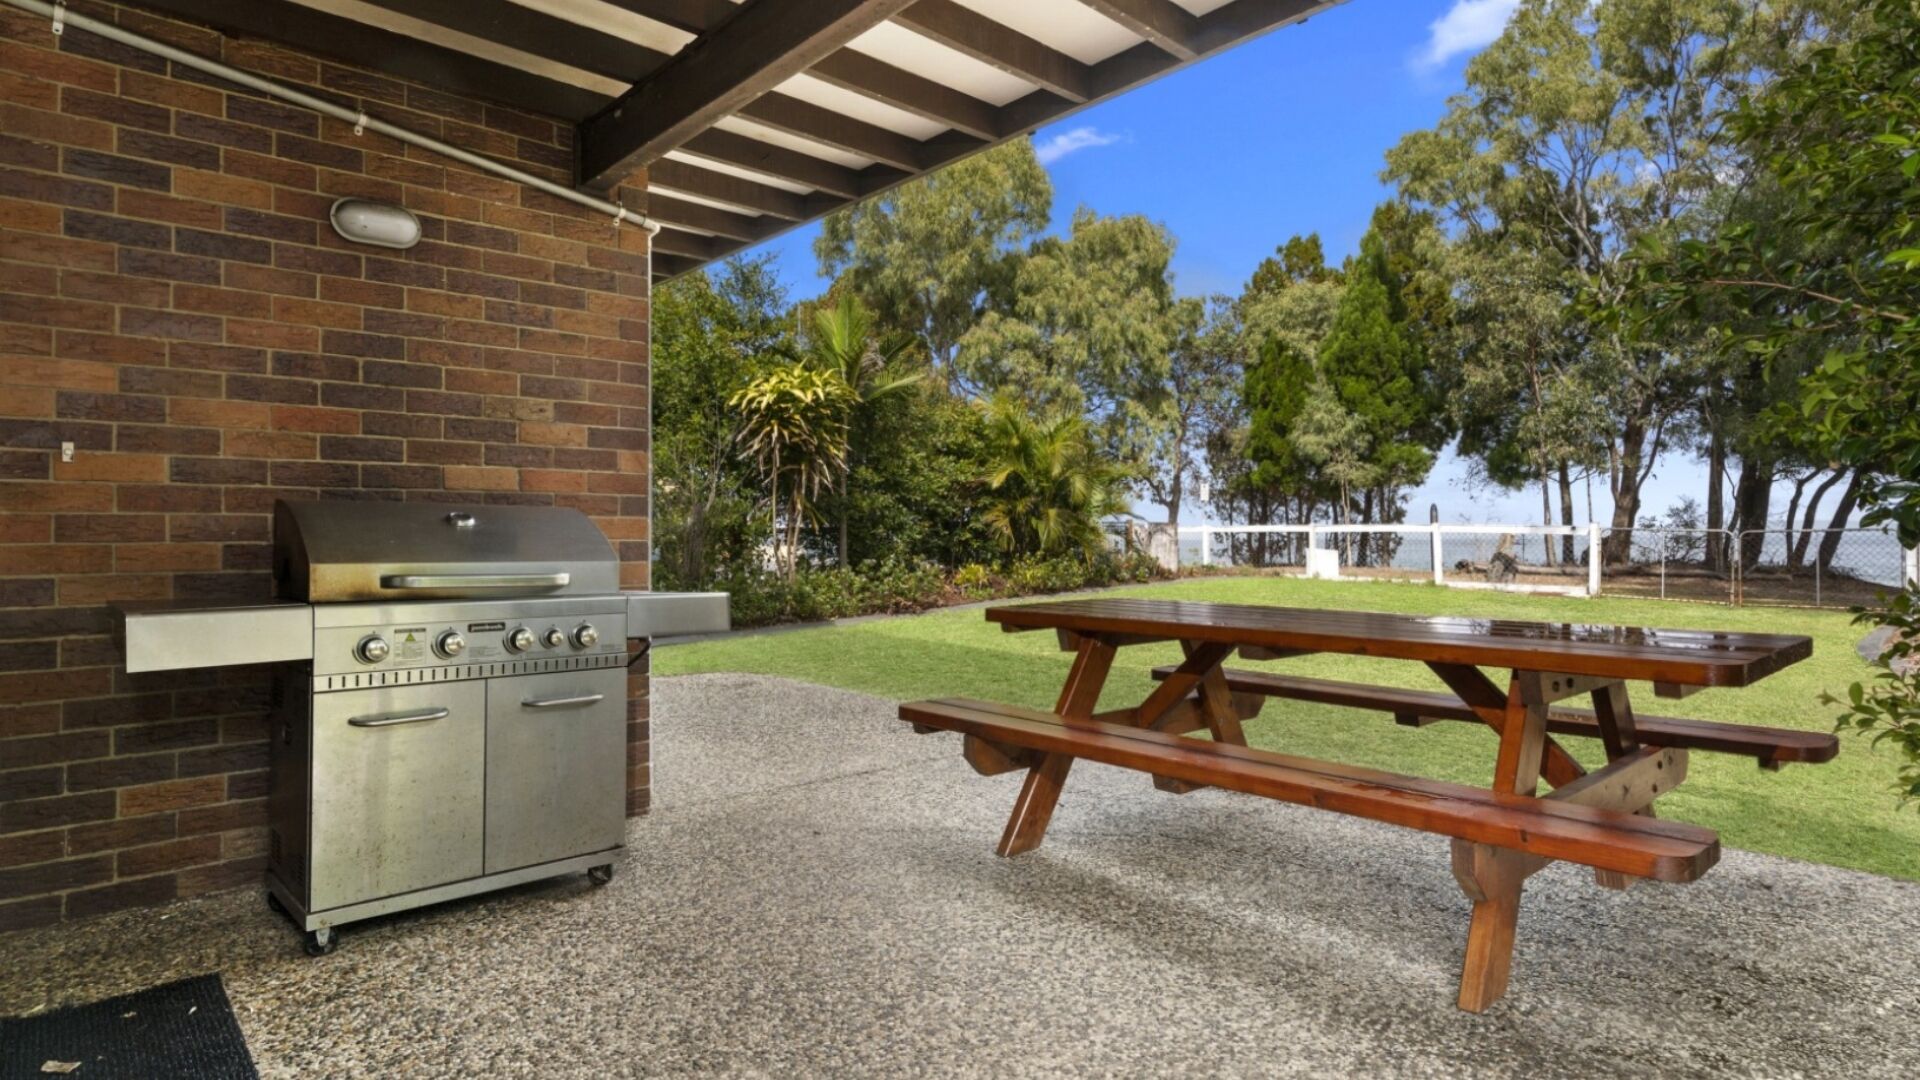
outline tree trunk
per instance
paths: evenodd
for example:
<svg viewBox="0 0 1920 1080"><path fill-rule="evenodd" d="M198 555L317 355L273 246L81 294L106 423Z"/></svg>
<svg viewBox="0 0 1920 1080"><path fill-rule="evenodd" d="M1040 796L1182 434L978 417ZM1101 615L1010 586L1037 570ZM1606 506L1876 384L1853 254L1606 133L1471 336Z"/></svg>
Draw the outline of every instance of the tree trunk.
<svg viewBox="0 0 1920 1080"><path fill-rule="evenodd" d="M1717 573L1726 571L1726 547L1721 541L1721 532L1725 527L1724 489L1725 485L1726 455L1723 439L1716 430L1710 437L1707 455L1708 472L1705 528L1709 531L1704 550L1707 569Z"/></svg>
<svg viewBox="0 0 1920 1080"><path fill-rule="evenodd" d="M1764 550L1765 528L1770 510L1770 501L1775 469L1771 463L1743 458L1735 490L1734 527L1738 530L1737 543L1741 568L1747 570L1757 566Z"/></svg>
<svg viewBox="0 0 1920 1080"><path fill-rule="evenodd" d="M1866 470L1858 470L1853 474L1829 523L1821 542L1818 554L1820 568L1824 571L1829 570L1844 535L1843 531L1856 506Z"/></svg>
<svg viewBox="0 0 1920 1080"><path fill-rule="evenodd" d="M841 550L839 550L839 562L843 571L852 571L852 553L847 546L847 519L852 516L852 505L847 500L847 477L852 474L852 466L850 462L846 473L841 473L841 489L838 494L841 498L841 512L838 517L841 521Z"/></svg>
<svg viewBox="0 0 1920 1080"><path fill-rule="evenodd" d="M1648 447L1649 436L1644 423L1636 418L1627 422L1621 431L1619 445L1612 449L1612 484L1614 501L1610 531L1603 542L1603 564L1608 565L1623 565L1629 560L1632 548L1633 535L1641 508L1642 466L1648 451L1658 454L1657 437L1652 440L1656 445Z"/></svg>
<svg viewBox="0 0 1920 1080"><path fill-rule="evenodd" d="M1540 476L1540 487L1543 511L1542 524L1549 527L1553 525L1553 518L1550 488L1550 477L1548 471L1543 470ZM1549 568L1557 563L1555 545L1550 537L1543 537L1544 562Z"/></svg>
<svg viewBox="0 0 1920 1080"><path fill-rule="evenodd" d="M1788 507L1783 518L1783 544L1782 561L1790 569L1795 566L1792 556L1792 550L1795 545L1794 525L1798 517L1798 510L1808 484L1816 473L1808 471L1795 479Z"/></svg>
<svg viewBox="0 0 1920 1080"><path fill-rule="evenodd" d="M1561 525L1570 528L1574 525L1573 495L1569 463L1562 461L1558 468L1558 482L1561 506ZM1561 538L1561 564L1572 566L1576 561L1575 554L1575 537L1570 533ZM1545 544L1551 544L1552 540L1543 538Z"/></svg>
<svg viewBox="0 0 1920 1080"><path fill-rule="evenodd" d="M1818 509L1826 493L1847 475L1844 470L1838 470L1816 487L1802 514L1799 534L1794 541L1788 564L1795 568L1805 565L1806 554L1812 538Z"/></svg>

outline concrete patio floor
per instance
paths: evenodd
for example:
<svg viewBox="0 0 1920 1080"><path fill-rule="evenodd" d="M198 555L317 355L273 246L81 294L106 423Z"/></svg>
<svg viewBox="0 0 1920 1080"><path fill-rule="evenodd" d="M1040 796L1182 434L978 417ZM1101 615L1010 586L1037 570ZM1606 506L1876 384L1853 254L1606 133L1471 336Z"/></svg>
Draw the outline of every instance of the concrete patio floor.
<svg viewBox="0 0 1920 1080"><path fill-rule="evenodd" d="M311 960L254 889L0 939L0 1015L100 998L201 972L220 971L263 1075L876 1075L1911 1076L1919 1074L1920 885L1734 851L1698 885L1604 892L1569 867L1555 867L1529 884L1510 996L1481 1017L1452 1007L1467 910L1436 837L1214 791L1168 797L1135 774L1078 765L1044 848L1012 861L991 854L1019 777L978 778L961 762L955 737L911 735L882 700L770 678L698 675L655 680L656 811L634 822L616 881L602 890L570 879L351 927L335 955Z"/></svg>

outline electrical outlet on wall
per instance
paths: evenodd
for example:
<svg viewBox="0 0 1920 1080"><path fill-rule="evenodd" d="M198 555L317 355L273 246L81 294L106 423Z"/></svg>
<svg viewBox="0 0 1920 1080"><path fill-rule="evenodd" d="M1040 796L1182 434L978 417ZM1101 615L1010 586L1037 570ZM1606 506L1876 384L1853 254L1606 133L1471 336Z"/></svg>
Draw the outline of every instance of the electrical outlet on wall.
<svg viewBox="0 0 1920 1080"><path fill-rule="evenodd" d="M61 444L61 461L64 463L70 463L74 460L75 448L75 444L70 441L63 441Z"/></svg>

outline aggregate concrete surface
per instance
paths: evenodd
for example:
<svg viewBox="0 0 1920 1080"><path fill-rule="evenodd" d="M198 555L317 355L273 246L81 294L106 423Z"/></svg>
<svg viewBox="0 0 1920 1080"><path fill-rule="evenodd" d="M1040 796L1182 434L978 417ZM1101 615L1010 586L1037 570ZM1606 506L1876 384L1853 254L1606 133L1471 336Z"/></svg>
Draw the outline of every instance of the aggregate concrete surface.
<svg viewBox="0 0 1920 1080"><path fill-rule="evenodd" d="M1698 884L1604 891L1573 867L1557 866L1529 881L1509 996L1479 1017L1452 1006L1469 912L1438 837L1217 791L1166 796L1141 775L1077 763L1044 847L1011 861L991 853L1020 777L979 778L961 761L956 735L914 736L882 699L772 678L709 674L654 681L656 810L633 822L613 883L597 889L578 876L347 927L337 953L313 960L253 889L0 938L0 1015L93 1000L201 972L220 971L263 1076L299 1076L1519 1076L1920 1076L1920 885L1733 850Z"/></svg>

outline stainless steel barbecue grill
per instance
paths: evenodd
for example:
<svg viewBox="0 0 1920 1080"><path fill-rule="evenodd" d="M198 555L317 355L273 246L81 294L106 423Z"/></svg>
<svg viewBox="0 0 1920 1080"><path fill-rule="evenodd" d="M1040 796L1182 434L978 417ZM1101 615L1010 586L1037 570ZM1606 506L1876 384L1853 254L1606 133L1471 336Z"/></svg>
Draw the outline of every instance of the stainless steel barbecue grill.
<svg viewBox="0 0 1920 1080"><path fill-rule="evenodd" d="M331 951L337 927L360 919L581 869L604 883L625 832L627 638L726 628L725 594L621 593L617 556L597 528L578 511L555 508L338 501L277 504L272 563L278 601L250 605L172 605L124 612L129 671L276 662L271 729L269 899L306 933L309 952Z"/></svg>

